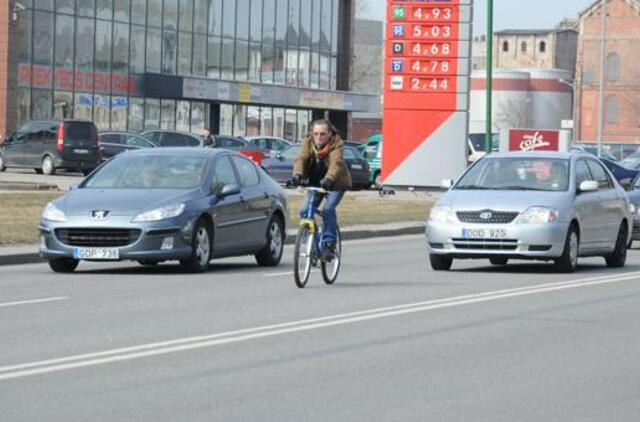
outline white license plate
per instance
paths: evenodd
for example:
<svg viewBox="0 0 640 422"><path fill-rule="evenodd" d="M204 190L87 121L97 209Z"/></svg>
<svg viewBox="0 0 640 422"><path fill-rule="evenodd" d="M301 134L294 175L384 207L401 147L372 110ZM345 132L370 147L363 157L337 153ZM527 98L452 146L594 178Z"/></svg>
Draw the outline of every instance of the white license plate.
<svg viewBox="0 0 640 422"><path fill-rule="evenodd" d="M89 150L85 149L74 149L74 152L77 154L88 154L89 152Z"/></svg>
<svg viewBox="0 0 640 422"><path fill-rule="evenodd" d="M354 164L350 167L353 169L362 169L362 165L358 164Z"/></svg>
<svg viewBox="0 0 640 422"><path fill-rule="evenodd" d="M99 260L115 260L119 259L119 249L115 248L73 248L73 257L76 259Z"/></svg>
<svg viewBox="0 0 640 422"><path fill-rule="evenodd" d="M462 229L461 237L465 239L502 239L507 238L507 229L485 228L487 229Z"/></svg>

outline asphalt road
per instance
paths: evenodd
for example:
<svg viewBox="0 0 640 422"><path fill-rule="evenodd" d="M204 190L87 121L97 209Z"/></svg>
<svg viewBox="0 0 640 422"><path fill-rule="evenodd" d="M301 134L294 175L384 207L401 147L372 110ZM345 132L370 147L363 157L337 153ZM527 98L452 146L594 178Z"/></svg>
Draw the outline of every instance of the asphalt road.
<svg viewBox="0 0 640 422"><path fill-rule="evenodd" d="M166 421L374 421L515 421L636 421L640 419L640 251L630 251L628 267L616 271L605 268L603 259L585 259L576 274L554 274L548 264L519 262L505 268L491 267L487 261L455 262L453 272L435 273L428 268L422 236L344 242L344 264L337 285L325 287L318 272L303 291L293 286L290 247L284 264L275 269L257 268L250 257L214 262L207 274L181 275L173 264L147 269L132 263L110 264L81 263L77 273L67 275L52 274L45 264L0 267L0 421L141 420Z"/></svg>

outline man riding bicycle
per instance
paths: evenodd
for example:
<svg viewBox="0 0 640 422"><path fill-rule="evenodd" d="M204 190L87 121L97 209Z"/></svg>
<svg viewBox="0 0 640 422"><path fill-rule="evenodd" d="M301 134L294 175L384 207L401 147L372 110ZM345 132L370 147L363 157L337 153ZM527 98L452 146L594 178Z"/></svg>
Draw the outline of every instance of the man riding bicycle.
<svg viewBox="0 0 640 422"><path fill-rule="evenodd" d="M343 142L338 132L330 121L325 119L312 121L310 133L305 137L294 163L292 185L299 185L302 179L307 179L310 186L320 187L328 191L322 213L324 223L322 233L322 259L331 259L335 254L335 248L337 236L337 221L336 208L340 202L346 190L350 188L352 184L349 170L343 158ZM311 194L308 192L301 207L301 213L307 209Z"/></svg>

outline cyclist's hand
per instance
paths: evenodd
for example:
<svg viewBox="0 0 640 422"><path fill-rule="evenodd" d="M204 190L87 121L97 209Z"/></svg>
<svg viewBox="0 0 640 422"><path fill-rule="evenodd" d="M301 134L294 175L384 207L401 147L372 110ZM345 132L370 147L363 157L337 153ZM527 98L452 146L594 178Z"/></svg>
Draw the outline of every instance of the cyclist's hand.
<svg viewBox="0 0 640 422"><path fill-rule="evenodd" d="M328 191L332 190L334 186L334 181L331 179L327 177L324 177L320 182L320 186L324 189Z"/></svg>
<svg viewBox="0 0 640 422"><path fill-rule="evenodd" d="M301 176L296 174L296 175L293 176L288 183L290 186L295 187L299 186L301 181Z"/></svg>

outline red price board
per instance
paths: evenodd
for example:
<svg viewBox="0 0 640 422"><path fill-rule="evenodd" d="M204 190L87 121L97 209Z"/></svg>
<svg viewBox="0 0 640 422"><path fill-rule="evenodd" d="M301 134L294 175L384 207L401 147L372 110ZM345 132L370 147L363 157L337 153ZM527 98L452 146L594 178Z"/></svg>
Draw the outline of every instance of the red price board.
<svg viewBox="0 0 640 422"><path fill-rule="evenodd" d="M385 141L382 168L383 183L394 185L437 185L439 180L421 181L417 183L408 183L407 178L433 177L441 165L448 172L465 165L466 129L466 120L468 100L472 0L388 0L385 51L385 71L383 137ZM457 143L450 152L448 146L436 144L448 141ZM431 148L438 151L433 157L425 157L426 151Z"/></svg>

